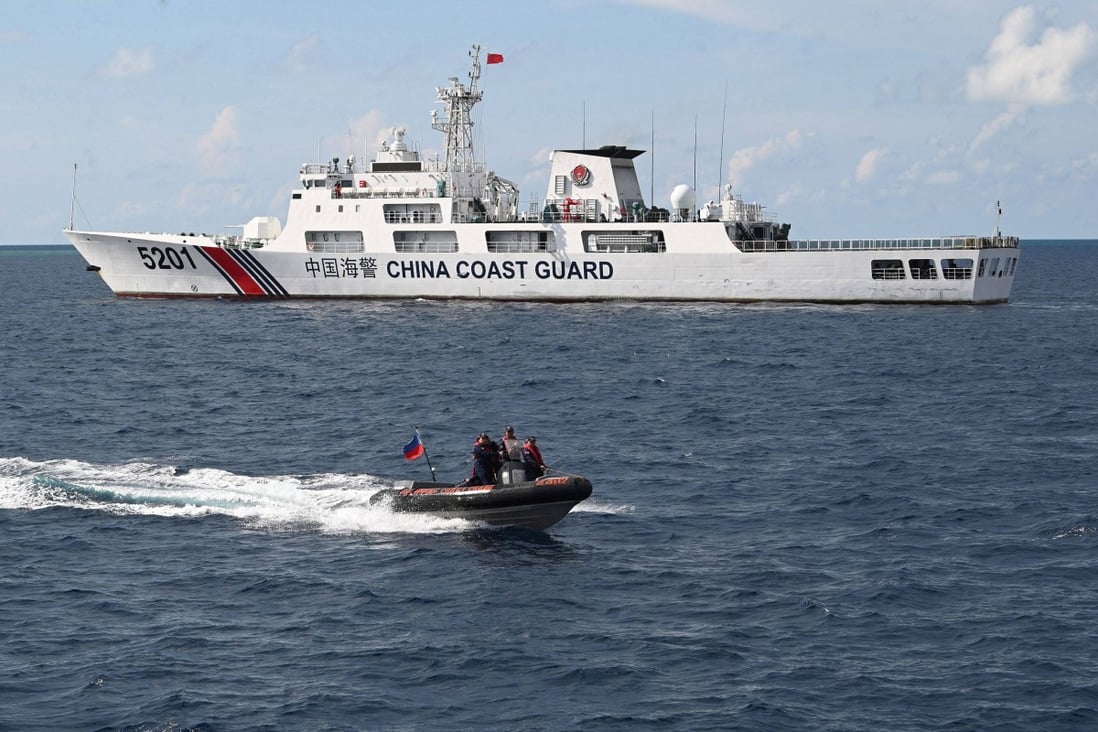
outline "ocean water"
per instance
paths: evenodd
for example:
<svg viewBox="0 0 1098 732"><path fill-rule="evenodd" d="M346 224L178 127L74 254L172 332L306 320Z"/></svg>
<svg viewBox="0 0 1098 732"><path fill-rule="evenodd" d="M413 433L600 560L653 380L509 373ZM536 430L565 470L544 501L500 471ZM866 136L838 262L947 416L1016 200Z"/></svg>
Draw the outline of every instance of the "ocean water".
<svg viewBox="0 0 1098 732"><path fill-rule="evenodd" d="M1026 242L1011 303L997 306L893 306L144 301L116 299L69 248L0 248L0 730L761 730L1092 729L1098 726L1098 243ZM440 479L465 476L472 437L510 424L538 439L551 466L592 479L595 495L548 532L492 529L463 522L396 515L368 504L370 494L403 478L429 476L425 461L404 462L400 449L418 426Z"/></svg>

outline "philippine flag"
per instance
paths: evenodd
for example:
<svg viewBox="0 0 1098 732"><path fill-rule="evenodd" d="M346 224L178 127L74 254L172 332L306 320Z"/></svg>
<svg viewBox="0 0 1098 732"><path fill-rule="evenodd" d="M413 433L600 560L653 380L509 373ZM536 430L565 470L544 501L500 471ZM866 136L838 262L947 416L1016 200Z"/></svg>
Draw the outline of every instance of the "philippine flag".
<svg viewBox="0 0 1098 732"><path fill-rule="evenodd" d="M425 454L425 449L417 432L413 438L403 447L403 454L406 460L414 460Z"/></svg>

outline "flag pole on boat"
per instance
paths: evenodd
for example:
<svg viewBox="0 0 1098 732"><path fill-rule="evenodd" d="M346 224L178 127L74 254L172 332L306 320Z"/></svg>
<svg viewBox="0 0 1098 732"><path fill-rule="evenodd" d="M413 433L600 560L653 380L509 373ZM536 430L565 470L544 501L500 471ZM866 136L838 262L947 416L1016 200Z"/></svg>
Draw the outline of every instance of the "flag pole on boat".
<svg viewBox="0 0 1098 732"><path fill-rule="evenodd" d="M414 425L412 427L415 431L415 435L404 447L404 460L414 460L421 455L427 459L427 466L430 470L430 480L437 481L438 479L435 473L435 466L430 463L430 456L427 452L427 447L424 443L423 438L419 436L419 428Z"/></svg>

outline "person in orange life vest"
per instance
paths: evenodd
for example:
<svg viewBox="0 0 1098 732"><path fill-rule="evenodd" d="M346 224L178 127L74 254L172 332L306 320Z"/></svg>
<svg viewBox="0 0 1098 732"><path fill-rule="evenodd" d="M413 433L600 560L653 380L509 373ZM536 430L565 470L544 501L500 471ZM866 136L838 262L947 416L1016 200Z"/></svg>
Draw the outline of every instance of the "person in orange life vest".
<svg viewBox="0 0 1098 732"><path fill-rule="evenodd" d="M531 436L526 439L522 449L523 461L526 471L526 476L528 480L533 480L543 475L547 467L544 463L543 457L537 445L537 437Z"/></svg>
<svg viewBox="0 0 1098 732"><path fill-rule="evenodd" d="M523 461L521 440L516 436L514 426L507 425L503 436L500 441L500 456L502 461Z"/></svg>

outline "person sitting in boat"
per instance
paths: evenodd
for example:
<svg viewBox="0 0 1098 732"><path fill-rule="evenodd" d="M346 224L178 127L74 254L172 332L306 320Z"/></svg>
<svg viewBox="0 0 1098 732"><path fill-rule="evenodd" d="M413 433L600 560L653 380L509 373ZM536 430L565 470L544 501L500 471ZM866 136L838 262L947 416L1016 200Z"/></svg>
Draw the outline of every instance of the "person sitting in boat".
<svg viewBox="0 0 1098 732"><path fill-rule="evenodd" d="M516 436L515 429L512 425L507 425L503 436L500 442L501 447L500 456L503 461L523 461L522 448L522 441Z"/></svg>
<svg viewBox="0 0 1098 732"><path fill-rule="evenodd" d="M547 467L544 463L543 457L537 445L537 438L534 436L529 436L524 443L522 450L522 457L526 472L526 476L527 480L534 480L544 474Z"/></svg>

